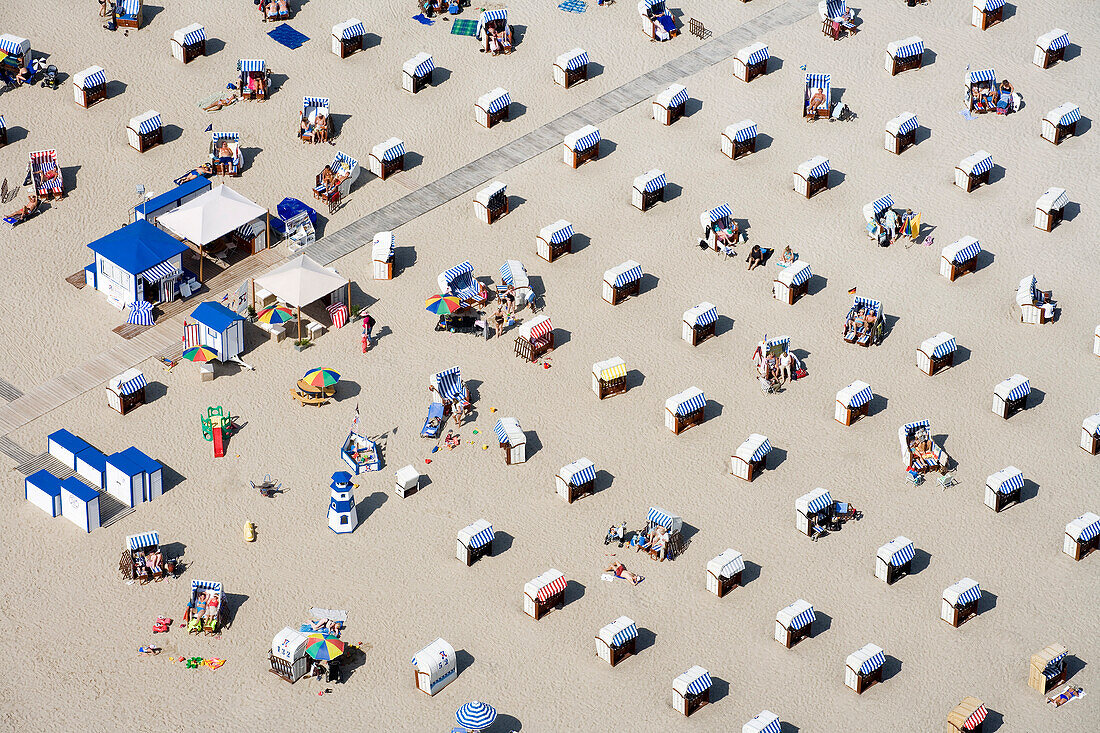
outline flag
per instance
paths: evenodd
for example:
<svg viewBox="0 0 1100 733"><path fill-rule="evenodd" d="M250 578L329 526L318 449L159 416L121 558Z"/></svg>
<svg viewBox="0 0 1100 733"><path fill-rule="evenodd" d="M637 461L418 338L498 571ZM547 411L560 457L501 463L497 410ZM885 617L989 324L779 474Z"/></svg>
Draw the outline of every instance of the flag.
<svg viewBox="0 0 1100 733"><path fill-rule="evenodd" d="M857 291L857 290L856 286L848 290L848 295L855 295Z"/></svg>
<svg viewBox="0 0 1100 733"><path fill-rule="evenodd" d="M919 236L921 227L921 215L918 211L909 221L909 225L910 229L909 236L911 240L915 240Z"/></svg>
<svg viewBox="0 0 1100 733"><path fill-rule="evenodd" d="M212 124L209 124L205 130L207 132L209 132L213 130Z"/></svg>
<svg viewBox="0 0 1100 733"><path fill-rule="evenodd" d="M357 403L354 414L352 428L352 432L357 432L357 428L359 427L360 417L360 413L358 403Z"/></svg>

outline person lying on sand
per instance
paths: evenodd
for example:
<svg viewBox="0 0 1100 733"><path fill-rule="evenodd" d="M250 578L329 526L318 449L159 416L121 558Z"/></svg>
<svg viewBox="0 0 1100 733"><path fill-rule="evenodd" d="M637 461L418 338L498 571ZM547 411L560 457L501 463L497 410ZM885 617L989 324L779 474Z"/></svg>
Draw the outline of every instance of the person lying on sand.
<svg viewBox="0 0 1100 733"><path fill-rule="evenodd" d="M605 569L605 572L612 572L617 578L629 580L633 585L637 585L644 580L644 576L637 575L627 570L625 566L620 562L614 562Z"/></svg>
<svg viewBox="0 0 1100 733"><path fill-rule="evenodd" d="M1059 707L1071 700L1084 694L1083 688L1078 686L1071 686L1061 694L1048 698L1047 702Z"/></svg>
<svg viewBox="0 0 1100 733"><path fill-rule="evenodd" d="M235 95L228 95L215 101L208 105L203 107L203 111L217 111L227 106L234 104L237 98Z"/></svg>

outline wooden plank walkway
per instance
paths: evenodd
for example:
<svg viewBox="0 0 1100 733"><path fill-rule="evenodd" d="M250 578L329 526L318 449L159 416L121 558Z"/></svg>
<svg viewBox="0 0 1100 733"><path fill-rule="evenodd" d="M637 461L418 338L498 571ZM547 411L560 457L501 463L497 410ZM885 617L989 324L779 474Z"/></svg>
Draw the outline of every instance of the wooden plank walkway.
<svg viewBox="0 0 1100 733"><path fill-rule="evenodd" d="M23 395L22 391L7 381L0 378L0 399L10 402L17 399Z"/></svg>

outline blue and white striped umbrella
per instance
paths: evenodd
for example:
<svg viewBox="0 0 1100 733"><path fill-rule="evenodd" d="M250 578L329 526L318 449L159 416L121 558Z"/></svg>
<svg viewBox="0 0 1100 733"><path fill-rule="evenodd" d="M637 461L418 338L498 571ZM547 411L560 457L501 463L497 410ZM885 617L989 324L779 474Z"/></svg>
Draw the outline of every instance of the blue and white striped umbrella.
<svg viewBox="0 0 1100 733"><path fill-rule="evenodd" d="M804 610L793 618L789 628L793 630L798 630L811 623L816 619L816 615L812 605L810 607Z"/></svg>
<svg viewBox="0 0 1100 733"><path fill-rule="evenodd" d="M711 223L712 224L733 216L728 204L722 204L708 211L708 216Z"/></svg>
<svg viewBox="0 0 1100 733"><path fill-rule="evenodd" d="M159 546L159 534L154 532L140 534L127 537L128 548L133 551L146 547Z"/></svg>
<svg viewBox="0 0 1100 733"><path fill-rule="evenodd" d="M900 135L909 133L916 129L919 125L917 115L911 115L899 125L898 134Z"/></svg>
<svg viewBox="0 0 1100 733"><path fill-rule="evenodd" d="M119 392L123 395L129 395L147 386L147 381L143 374L139 373L136 377L120 384L119 387Z"/></svg>
<svg viewBox="0 0 1100 733"><path fill-rule="evenodd" d="M480 731L490 726L496 720L497 712L491 705L478 701L473 701L465 704L456 712L456 719L459 725L471 731Z"/></svg>
<svg viewBox="0 0 1100 733"><path fill-rule="evenodd" d="M163 125L159 114L141 121L138 130L139 134L148 134L158 129Z"/></svg>
<svg viewBox="0 0 1100 733"><path fill-rule="evenodd" d="M266 69L266 62L262 59L240 59L238 62L238 70L241 72L264 72Z"/></svg>
<svg viewBox="0 0 1100 733"><path fill-rule="evenodd" d="M766 60L770 57L769 47L765 45L763 48L758 48L750 54L746 62L746 65L753 65Z"/></svg>
<svg viewBox="0 0 1100 733"><path fill-rule="evenodd" d="M666 178L664 173L661 173L646 181L644 188L644 192L651 193L663 189L666 185Z"/></svg>
<svg viewBox="0 0 1100 733"><path fill-rule="evenodd" d="M954 337L953 337L935 346L931 356L934 358L941 358L944 356L957 350L956 342Z"/></svg>
<svg viewBox="0 0 1100 733"><path fill-rule="evenodd" d="M129 311L126 322L128 324L148 326L154 325L153 311L153 305L146 301L137 301L130 304Z"/></svg>
<svg viewBox="0 0 1100 733"><path fill-rule="evenodd" d="M329 98L323 98L307 96L303 96L303 112L307 111L310 107L317 108L328 108L330 102Z"/></svg>
<svg viewBox="0 0 1100 733"><path fill-rule="evenodd" d="M924 51L924 47L923 40L917 39L914 41L902 46L896 50L895 55L896 58L908 58L923 55Z"/></svg>
<svg viewBox="0 0 1100 733"><path fill-rule="evenodd" d="M184 35L183 45L193 45L206 40L205 28L201 27Z"/></svg>
<svg viewBox="0 0 1100 733"><path fill-rule="evenodd" d="M583 52L571 58L570 58L566 66L566 70L574 70L589 63L589 58L587 52Z"/></svg>
<svg viewBox="0 0 1100 733"><path fill-rule="evenodd" d="M572 225L569 224L554 232L551 236L551 244L559 244L569 239L573 236L574 232Z"/></svg>
<svg viewBox="0 0 1100 733"><path fill-rule="evenodd" d="M712 681L708 672L704 671L700 675L693 680L687 687L687 693L691 695L697 695L708 689L712 686Z"/></svg>
<svg viewBox="0 0 1100 733"><path fill-rule="evenodd" d="M599 130L597 129L585 135L577 140L575 144L574 150L578 152L586 150L594 145L598 144L601 138Z"/></svg>
<svg viewBox="0 0 1100 733"><path fill-rule="evenodd" d="M490 114L494 114L507 107L511 104L510 94L507 92L504 93L492 100L487 111Z"/></svg>
<svg viewBox="0 0 1100 733"><path fill-rule="evenodd" d="M885 657L884 652L880 651L874 654L862 663L859 669L859 675L867 675L883 666L885 662Z"/></svg>
<svg viewBox="0 0 1100 733"><path fill-rule="evenodd" d="M735 140L738 142L743 142L757 137L757 127L754 123L735 131Z"/></svg>
<svg viewBox="0 0 1100 733"><path fill-rule="evenodd" d="M365 33L365 28L361 22L343 28L341 32L341 40L349 40L353 38L362 37Z"/></svg>
<svg viewBox="0 0 1100 733"><path fill-rule="evenodd" d="M661 525L667 529L671 529L673 522L672 518L660 508L656 507L650 507L647 517L647 522L650 522Z"/></svg>
<svg viewBox="0 0 1100 733"><path fill-rule="evenodd" d="M968 71L967 80L968 84L973 84L983 82L996 82L996 73L994 69L982 69L978 70L972 70Z"/></svg>
<svg viewBox="0 0 1100 733"><path fill-rule="evenodd" d="M395 160L406 153L403 141L398 143L387 149L382 156L382 160L387 161Z"/></svg>
<svg viewBox="0 0 1100 733"><path fill-rule="evenodd" d="M495 535L491 525L473 535L470 540L469 545L470 549L476 549L486 545L492 542Z"/></svg>

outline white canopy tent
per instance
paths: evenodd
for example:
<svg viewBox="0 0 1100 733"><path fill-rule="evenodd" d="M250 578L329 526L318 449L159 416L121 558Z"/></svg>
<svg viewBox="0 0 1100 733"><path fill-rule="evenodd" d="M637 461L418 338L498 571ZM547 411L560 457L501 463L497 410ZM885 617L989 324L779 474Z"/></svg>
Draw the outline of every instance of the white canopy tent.
<svg viewBox="0 0 1100 733"><path fill-rule="evenodd" d="M156 224L190 244L199 254L199 280L202 281L202 263L205 247L219 238L262 219L263 239L265 245L269 222L269 211L223 184L158 217Z"/></svg>
<svg viewBox="0 0 1100 733"><path fill-rule="evenodd" d="M301 339L301 308L317 301L345 287L347 288L347 302L350 309L350 282L335 270L321 265L306 255L302 254L283 265L253 280L253 290L257 286L273 294L278 299L297 309L298 327L298 338Z"/></svg>

